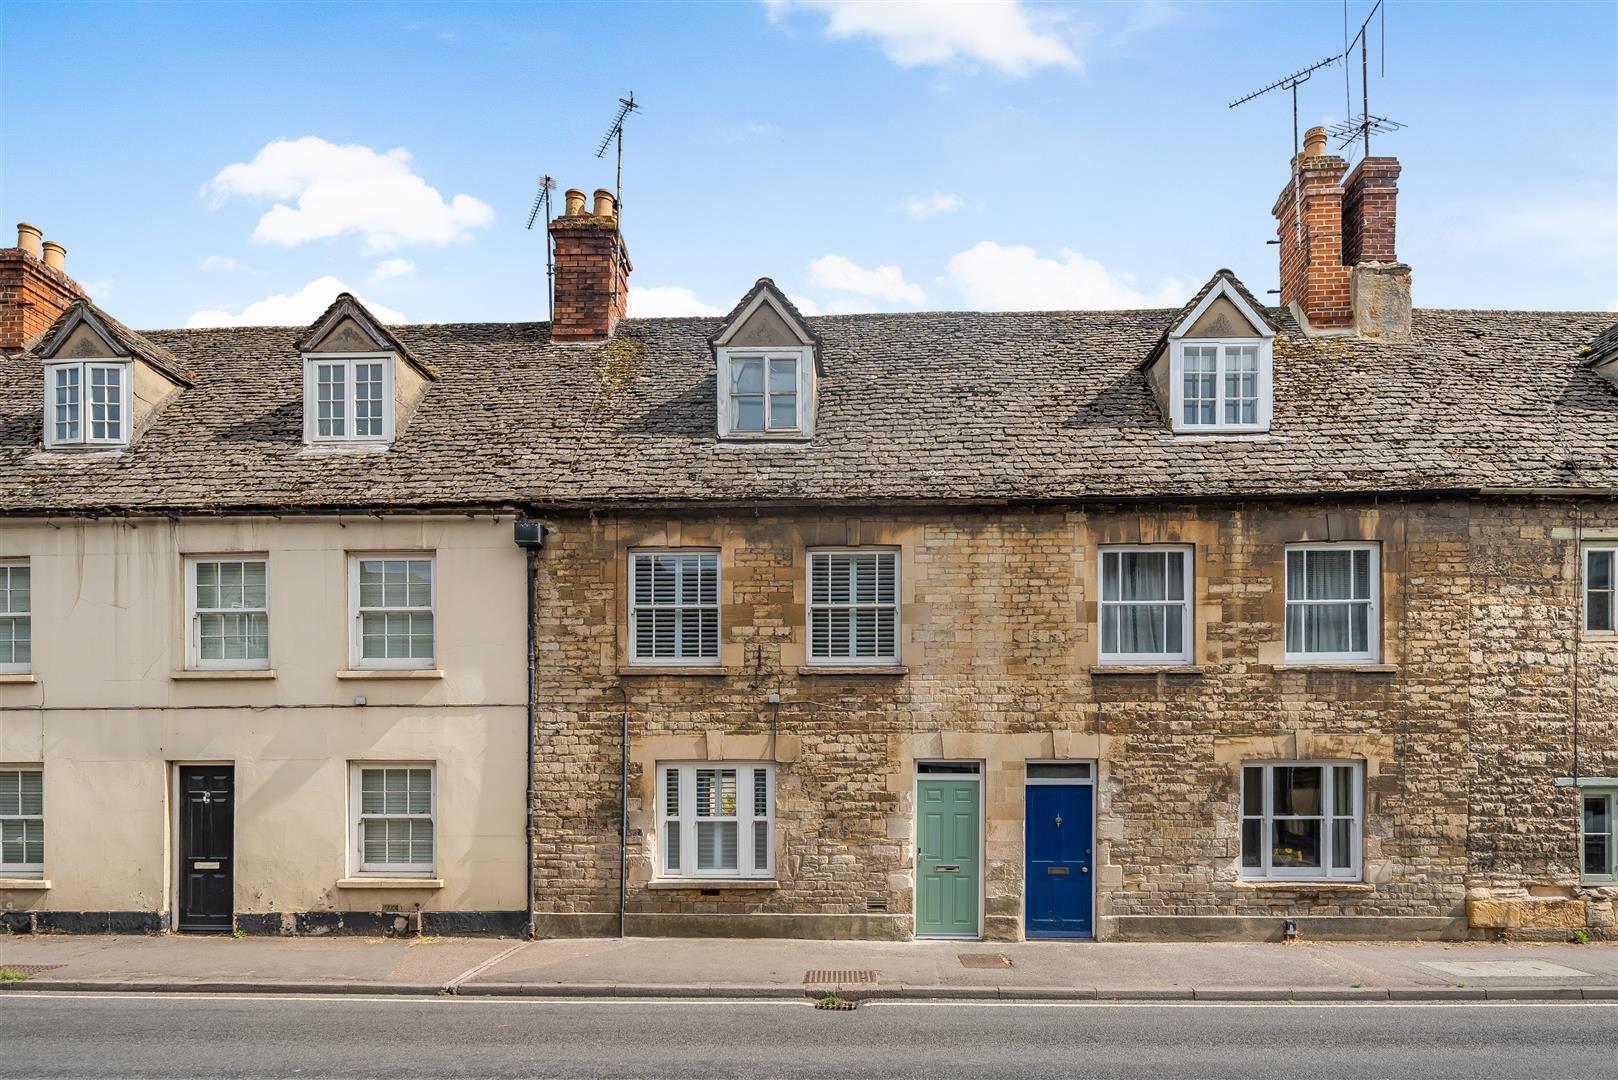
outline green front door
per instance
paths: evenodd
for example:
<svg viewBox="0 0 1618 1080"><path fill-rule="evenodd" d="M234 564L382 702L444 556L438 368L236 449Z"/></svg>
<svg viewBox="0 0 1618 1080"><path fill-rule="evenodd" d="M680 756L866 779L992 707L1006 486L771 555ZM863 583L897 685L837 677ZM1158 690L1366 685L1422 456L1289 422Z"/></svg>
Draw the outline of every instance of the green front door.
<svg viewBox="0 0 1618 1080"><path fill-rule="evenodd" d="M980 864L979 845L979 781L922 778L917 783L918 833L916 928L917 935L977 937L979 933Z"/></svg>

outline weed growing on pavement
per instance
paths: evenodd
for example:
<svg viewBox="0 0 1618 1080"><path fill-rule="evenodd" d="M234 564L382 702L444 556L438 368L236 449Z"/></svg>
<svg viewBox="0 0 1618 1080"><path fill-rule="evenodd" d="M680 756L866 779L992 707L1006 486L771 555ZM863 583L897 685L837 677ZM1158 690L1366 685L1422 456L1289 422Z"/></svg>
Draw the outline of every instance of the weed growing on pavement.
<svg viewBox="0 0 1618 1080"><path fill-rule="evenodd" d="M28 973L14 968L6 967L0 967L0 982L13 981L25 981L30 977Z"/></svg>

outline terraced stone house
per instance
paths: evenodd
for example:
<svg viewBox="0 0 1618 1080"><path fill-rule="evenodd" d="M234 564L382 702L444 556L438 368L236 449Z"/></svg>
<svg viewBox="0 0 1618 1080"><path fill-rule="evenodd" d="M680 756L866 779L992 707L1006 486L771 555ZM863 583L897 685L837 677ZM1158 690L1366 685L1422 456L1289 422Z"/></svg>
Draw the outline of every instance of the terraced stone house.
<svg viewBox="0 0 1618 1080"><path fill-rule="evenodd" d="M725 318L623 319L631 268L610 195L573 193L551 229L557 260L555 323L384 327L347 296L311 327L132 333L86 302L27 246L0 259L65 290L0 365L0 556L8 561L12 649L23 619L37 644L0 691L0 907L38 927L67 926L66 912L119 911L182 927L193 850L185 814L193 768L229 766L235 785L227 924L268 931L423 924L556 935L675 934L973 938L1614 936L1618 667L1618 330L1609 314L1412 310L1410 269L1394 253L1398 162L1368 157L1350 172L1314 131L1275 203L1281 296L1271 307L1223 269L1178 310L804 316L765 278ZM91 444L119 393L120 445Z"/></svg>

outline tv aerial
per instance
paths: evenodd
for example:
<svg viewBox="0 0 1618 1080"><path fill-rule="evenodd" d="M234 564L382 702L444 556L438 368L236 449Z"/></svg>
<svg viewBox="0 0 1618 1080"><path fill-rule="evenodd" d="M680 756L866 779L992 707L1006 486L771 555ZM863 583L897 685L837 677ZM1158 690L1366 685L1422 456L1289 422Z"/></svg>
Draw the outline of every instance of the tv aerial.
<svg viewBox="0 0 1618 1080"><path fill-rule="evenodd" d="M624 131L624 122L631 113L641 111L632 91L627 96L619 99L617 111L606 133L600 141L595 153L596 158L602 158L610 147L616 142L616 171L614 197L617 216L617 258L620 266L623 259L622 204L622 186ZM618 301L619 273L614 272L612 276L613 300L615 308Z"/></svg>
<svg viewBox="0 0 1618 1080"><path fill-rule="evenodd" d="M552 194L558 183L548 174L537 177L537 190L525 228L531 231L543 211L546 227L547 262L546 266L548 313L548 320L554 321L554 259L549 232L552 204Z"/></svg>

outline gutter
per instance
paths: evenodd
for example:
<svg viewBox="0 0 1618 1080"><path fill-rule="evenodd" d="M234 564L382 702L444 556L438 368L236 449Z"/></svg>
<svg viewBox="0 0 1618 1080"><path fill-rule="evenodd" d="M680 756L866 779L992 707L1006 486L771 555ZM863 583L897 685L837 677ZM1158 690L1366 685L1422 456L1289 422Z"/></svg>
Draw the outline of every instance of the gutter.
<svg viewBox="0 0 1618 1080"><path fill-rule="evenodd" d="M527 673L525 753L526 769L524 820L525 903L528 917L527 939L535 938L535 874L534 869L535 815L534 811L537 725L537 607L538 558L546 536L545 527L537 520L519 519L514 523L514 540L524 551L526 558L526 643Z"/></svg>

